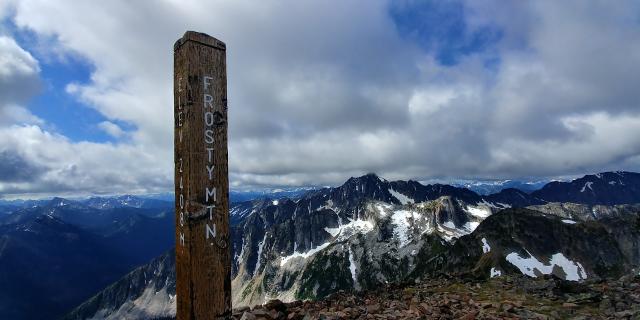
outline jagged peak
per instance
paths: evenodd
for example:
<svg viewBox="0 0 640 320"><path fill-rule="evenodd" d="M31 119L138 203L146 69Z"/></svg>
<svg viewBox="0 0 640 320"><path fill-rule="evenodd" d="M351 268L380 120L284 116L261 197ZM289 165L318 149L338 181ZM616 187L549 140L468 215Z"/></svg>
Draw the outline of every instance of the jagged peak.
<svg viewBox="0 0 640 320"><path fill-rule="evenodd" d="M55 197L51 199L48 204L50 206L62 206L70 204L75 201L73 201L63 198L59 197Z"/></svg>
<svg viewBox="0 0 640 320"><path fill-rule="evenodd" d="M380 177L375 173L368 173L358 177L350 177L342 186L353 184L366 183L373 183L377 184L381 183L385 183L389 182L385 179Z"/></svg>

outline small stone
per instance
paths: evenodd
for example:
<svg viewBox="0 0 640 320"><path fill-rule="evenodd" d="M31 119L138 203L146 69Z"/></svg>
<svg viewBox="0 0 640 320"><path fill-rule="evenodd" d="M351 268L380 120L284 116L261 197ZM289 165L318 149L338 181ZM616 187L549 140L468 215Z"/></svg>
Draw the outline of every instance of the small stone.
<svg viewBox="0 0 640 320"><path fill-rule="evenodd" d="M562 304L562 307L565 308L577 308L578 306L577 304L573 303L566 302Z"/></svg>
<svg viewBox="0 0 640 320"><path fill-rule="evenodd" d="M477 311L471 311L465 315L459 318L459 319L464 320L475 320L478 313Z"/></svg>
<svg viewBox="0 0 640 320"><path fill-rule="evenodd" d="M506 303L502 305L502 310L506 312L512 312L514 310L514 306L508 303Z"/></svg>

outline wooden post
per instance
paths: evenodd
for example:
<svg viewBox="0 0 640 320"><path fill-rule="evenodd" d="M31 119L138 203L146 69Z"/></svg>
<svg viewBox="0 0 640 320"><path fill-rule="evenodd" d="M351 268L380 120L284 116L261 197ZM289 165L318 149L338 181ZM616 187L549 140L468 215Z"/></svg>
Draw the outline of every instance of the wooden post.
<svg viewBox="0 0 640 320"><path fill-rule="evenodd" d="M229 222L228 184L227 116L226 47L224 43L203 33L188 31L174 44L174 141L176 216L176 275L177 319L227 319L231 317L231 266Z"/></svg>

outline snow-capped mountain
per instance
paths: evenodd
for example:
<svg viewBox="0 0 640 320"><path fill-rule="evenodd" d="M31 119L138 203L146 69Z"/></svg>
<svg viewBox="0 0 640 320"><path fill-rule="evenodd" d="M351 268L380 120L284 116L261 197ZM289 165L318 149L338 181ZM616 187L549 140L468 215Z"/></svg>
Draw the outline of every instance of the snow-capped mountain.
<svg viewBox="0 0 640 320"><path fill-rule="evenodd" d="M549 182L548 180L534 180L530 181L524 180L525 181L515 180L456 180L451 183L452 185L469 189L481 195L488 195L499 192L503 190L512 188L520 190L527 193L530 193L539 189Z"/></svg>
<svg viewBox="0 0 640 320"><path fill-rule="evenodd" d="M602 204L607 205L637 203L640 202L640 173L619 171L615 172L606 172L592 175L588 175L570 182L551 182L547 184L541 189L532 193L533 196L551 202L568 202L590 204Z"/></svg>
<svg viewBox="0 0 640 320"><path fill-rule="evenodd" d="M123 196L111 197L93 197L81 202L86 205L93 208L102 209L125 208L125 207L136 208L160 208L173 206L171 202L156 199L141 197L130 195L121 195Z"/></svg>
<svg viewBox="0 0 640 320"><path fill-rule="evenodd" d="M551 274L569 280L620 275L640 266L640 234L637 205L583 205L547 202L546 194L529 194L516 189L505 189L498 193L482 196L468 189L439 184L423 185L414 181L388 181L373 174L363 176L349 179L339 187L315 190L295 199L259 200L234 204L231 209L233 301L235 307L262 303L273 298L288 300L324 297L339 290L363 290L375 288L381 284L403 282L443 274L465 274L485 278L511 273L534 275ZM130 297L143 297L145 290L139 290Z"/></svg>
<svg viewBox="0 0 640 320"><path fill-rule="evenodd" d="M563 279L577 281L591 278L616 277L630 273L637 274L640 266L640 220L639 206L621 206L611 210L601 207L605 211L620 213L612 216L585 216L567 207L563 215L572 215L573 219L549 214L529 209L506 209L488 218L471 234L461 238L452 245L435 256L429 255L424 257L412 275L414 277L432 276L446 270L449 275L469 275L486 278L507 274L520 273L535 277L547 274L552 274Z"/></svg>

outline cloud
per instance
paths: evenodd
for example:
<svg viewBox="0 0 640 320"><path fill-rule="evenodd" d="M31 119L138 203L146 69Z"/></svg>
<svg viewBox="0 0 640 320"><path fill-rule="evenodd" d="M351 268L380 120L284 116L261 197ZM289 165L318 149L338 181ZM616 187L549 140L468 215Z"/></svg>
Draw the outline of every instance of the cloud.
<svg viewBox="0 0 640 320"><path fill-rule="evenodd" d="M30 163L20 155L12 152L4 151L0 153L0 182L28 182L37 179L42 170L38 167Z"/></svg>
<svg viewBox="0 0 640 320"><path fill-rule="evenodd" d="M117 124L107 121L103 121L98 124L98 127L111 136L115 138L119 138L124 136L127 133L121 129Z"/></svg>
<svg viewBox="0 0 640 320"><path fill-rule="evenodd" d="M41 123L41 120L34 116L26 109L23 106L32 96L38 92L40 88L39 73L40 70L38 61L28 52L18 45L14 39L7 36L0 35L0 125L18 122Z"/></svg>
<svg viewBox="0 0 640 320"><path fill-rule="evenodd" d="M2 183L3 192L44 192L58 189L109 192L172 190L172 44L187 28L207 32L228 43L230 172L233 187L274 185L337 184L352 175L375 171L389 178L473 177L504 178L576 174L609 169L640 170L640 135L635 133L640 117L640 92L635 87L640 81L640 30L637 18L638 4L631 1L609 2L552 1L506 4L501 1L460 1L445 5L408 1L397 3L346 1L336 3L285 1L265 2L135 1L111 1L98 4L67 1L20 0L0 16L8 16L19 30L30 31L52 46L48 50L82 56L94 66L89 82L71 82L65 92L108 118L97 126L119 140L115 143L73 142L34 123L13 125L11 129L32 138L29 143L16 139L1 150L12 150L43 170L38 184L23 182ZM29 68L29 84L37 77L38 64L14 42L4 40ZM36 92L27 90L19 96L1 95L19 105ZM125 133L116 123L130 124Z"/></svg>
<svg viewBox="0 0 640 320"><path fill-rule="evenodd" d="M18 173L5 176L0 181L0 193L7 194L70 193L75 194L100 193L119 193L125 191L133 193L162 192L171 188L173 184L173 175L167 174L167 164L157 165L158 159L154 156L133 145L83 142L77 143L70 142L66 137L48 132L35 125L15 125L0 129L0 135L3 139L0 143L0 155L11 160L1 168L8 170L13 167L19 168Z"/></svg>

